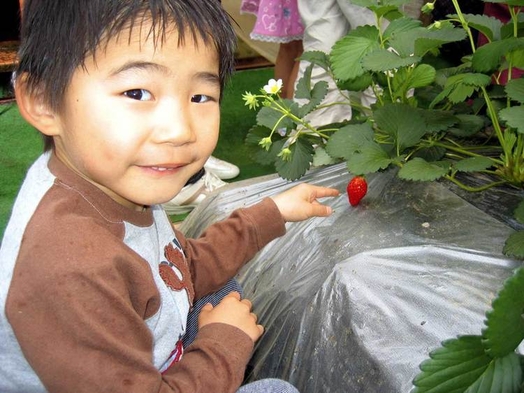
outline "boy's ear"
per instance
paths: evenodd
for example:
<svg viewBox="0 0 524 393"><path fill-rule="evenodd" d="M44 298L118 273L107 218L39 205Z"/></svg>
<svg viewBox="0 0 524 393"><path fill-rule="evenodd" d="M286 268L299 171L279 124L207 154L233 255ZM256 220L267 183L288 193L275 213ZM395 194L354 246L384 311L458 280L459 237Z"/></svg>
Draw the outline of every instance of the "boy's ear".
<svg viewBox="0 0 524 393"><path fill-rule="evenodd" d="M39 131L48 136L55 136L59 134L59 119L53 110L51 110L45 100L42 92L38 89L30 90L26 82L27 78L26 75L20 75L16 80L14 88L15 88L15 95L18 107L21 114L25 119Z"/></svg>

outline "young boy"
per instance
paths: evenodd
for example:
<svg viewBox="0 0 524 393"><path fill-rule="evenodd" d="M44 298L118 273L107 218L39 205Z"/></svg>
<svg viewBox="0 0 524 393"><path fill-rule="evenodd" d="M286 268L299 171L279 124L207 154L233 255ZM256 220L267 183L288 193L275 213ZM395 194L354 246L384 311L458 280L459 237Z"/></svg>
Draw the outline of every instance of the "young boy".
<svg viewBox="0 0 524 393"><path fill-rule="evenodd" d="M249 302L233 291L215 307L207 303L199 313L197 338L185 349L181 341L187 333L186 321L194 301L220 289L262 247L285 232L284 222L330 215L331 209L318 203L315 199L338 195L338 191L303 184L254 206L236 211L229 218L210 227L200 239L188 239L173 228L160 204L172 199L194 173L201 169L217 143L219 124L219 102L225 81L233 67L235 37L227 17L216 0L108 0L44 1L28 0L24 6L20 63L16 73L15 89L20 113L44 135L46 152L32 166L20 191L0 249L0 392L193 392L215 393L234 392L240 387L254 344L263 332ZM238 392L297 392L288 383L276 380L264 380L243 386Z"/></svg>

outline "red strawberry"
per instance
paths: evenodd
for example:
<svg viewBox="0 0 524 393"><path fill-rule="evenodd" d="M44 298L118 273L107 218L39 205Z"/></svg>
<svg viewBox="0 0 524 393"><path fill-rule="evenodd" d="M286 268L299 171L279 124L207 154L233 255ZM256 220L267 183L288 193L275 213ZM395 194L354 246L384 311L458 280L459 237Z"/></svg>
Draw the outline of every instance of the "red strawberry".
<svg viewBox="0 0 524 393"><path fill-rule="evenodd" d="M348 184L347 188L347 192L349 200L349 203L353 206L357 206L360 201L367 193L367 183L364 177L360 176L354 176Z"/></svg>

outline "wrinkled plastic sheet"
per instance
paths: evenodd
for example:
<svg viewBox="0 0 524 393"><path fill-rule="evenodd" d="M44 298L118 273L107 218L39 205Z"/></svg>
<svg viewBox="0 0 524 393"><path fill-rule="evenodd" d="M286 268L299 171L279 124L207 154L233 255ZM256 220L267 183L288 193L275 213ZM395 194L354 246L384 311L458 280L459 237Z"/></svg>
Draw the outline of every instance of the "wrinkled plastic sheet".
<svg viewBox="0 0 524 393"><path fill-rule="evenodd" d="M257 345L247 373L249 381L273 376L291 381L302 393L409 392L412 388L412 380L419 372L419 365L443 340L466 334L479 335L492 301L505 281L522 262L502 256L504 242L514 229L465 200L443 183L406 182L395 177L393 172L378 173L368 178L369 193L356 208L348 204L345 188L351 176L342 164L312 171L299 181L338 188L342 196L322 201L335 209L330 217L287 224L287 233L264 248L240 273L238 278L266 330ZM233 209L250 205L295 185L274 175L231 184L211 196L188 216L181 229L189 236L198 236L210 223L226 217ZM497 196L497 202L505 207L512 198L507 201Z"/></svg>

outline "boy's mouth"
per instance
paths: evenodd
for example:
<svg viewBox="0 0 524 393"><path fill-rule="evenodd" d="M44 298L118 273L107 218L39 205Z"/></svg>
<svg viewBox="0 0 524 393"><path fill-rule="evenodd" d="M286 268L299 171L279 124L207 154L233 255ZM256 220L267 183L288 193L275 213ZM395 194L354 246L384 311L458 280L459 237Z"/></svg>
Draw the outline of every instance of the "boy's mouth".
<svg viewBox="0 0 524 393"><path fill-rule="evenodd" d="M152 166L151 168L154 170L161 171L161 172L165 171L169 171L177 169L179 167L162 167Z"/></svg>

